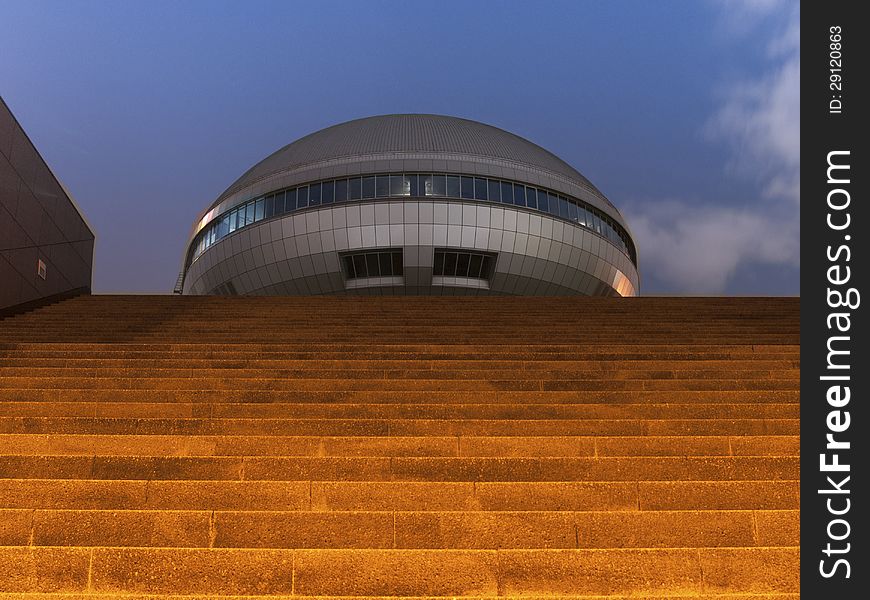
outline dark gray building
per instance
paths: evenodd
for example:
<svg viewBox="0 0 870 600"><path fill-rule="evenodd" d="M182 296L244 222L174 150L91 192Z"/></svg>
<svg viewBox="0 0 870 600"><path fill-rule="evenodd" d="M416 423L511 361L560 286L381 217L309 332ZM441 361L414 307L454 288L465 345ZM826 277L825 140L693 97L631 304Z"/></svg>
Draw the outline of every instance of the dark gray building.
<svg viewBox="0 0 870 600"><path fill-rule="evenodd" d="M186 250L175 292L190 294L306 295L311 294L407 294L636 295L639 287L636 244L619 210L579 172L548 151L512 133L474 121L435 115L386 115L350 121L308 135L275 152L242 175L197 220Z"/></svg>
<svg viewBox="0 0 870 600"><path fill-rule="evenodd" d="M44 161L3 100L0 97L0 309L45 298L78 292L90 292L95 235L72 198Z"/></svg>

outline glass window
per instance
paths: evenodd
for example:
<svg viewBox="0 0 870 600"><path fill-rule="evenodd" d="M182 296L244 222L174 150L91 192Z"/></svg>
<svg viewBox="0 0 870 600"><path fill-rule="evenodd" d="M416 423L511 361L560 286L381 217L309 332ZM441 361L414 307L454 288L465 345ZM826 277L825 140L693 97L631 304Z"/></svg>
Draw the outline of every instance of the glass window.
<svg viewBox="0 0 870 600"><path fill-rule="evenodd" d="M353 263L356 277L368 277L368 272L366 268L366 262L364 254L357 254L353 256Z"/></svg>
<svg viewBox="0 0 870 600"><path fill-rule="evenodd" d="M354 266L353 256L343 256L343 264L345 272L348 278L357 278L355 271Z"/></svg>
<svg viewBox="0 0 870 600"><path fill-rule="evenodd" d="M510 182L501 181L501 199L503 203L511 204L513 201L513 186Z"/></svg>
<svg viewBox="0 0 870 600"><path fill-rule="evenodd" d="M537 208L537 195L534 189L530 188L527 188L526 192L526 202L528 207L533 208Z"/></svg>
<svg viewBox="0 0 870 600"><path fill-rule="evenodd" d="M446 177L445 175L432 175L432 195L438 196L442 197L447 196Z"/></svg>
<svg viewBox="0 0 870 600"><path fill-rule="evenodd" d="M444 274L447 276L456 276L457 254L452 252L445 253L444 266Z"/></svg>
<svg viewBox="0 0 870 600"><path fill-rule="evenodd" d="M586 217L587 213L584 207L582 206L578 206L577 210L578 214L578 223L584 226L586 226Z"/></svg>
<svg viewBox="0 0 870 600"><path fill-rule="evenodd" d="M349 180L350 196L350 200L357 200L362 198L362 187L361 178L352 178Z"/></svg>
<svg viewBox="0 0 870 600"><path fill-rule="evenodd" d="M514 204L520 206L526 206L526 199L525 186L518 184L514 184L513 188L514 194Z"/></svg>
<svg viewBox="0 0 870 600"><path fill-rule="evenodd" d="M474 198L480 200L487 200L487 180L482 178L475 178L474 183L475 191Z"/></svg>
<svg viewBox="0 0 870 600"><path fill-rule="evenodd" d="M470 260L470 255L467 253L459 253L457 256L457 268L456 275L460 277L468 277L469 264Z"/></svg>
<svg viewBox="0 0 870 600"><path fill-rule="evenodd" d="M255 203L251 202L245 205L245 225L253 224L254 220L254 204Z"/></svg>
<svg viewBox="0 0 870 600"><path fill-rule="evenodd" d="M335 185L333 181L327 181L322 184L321 200L322 204L330 204L334 203L335 199Z"/></svg>
<svg viewBox="0 0 870 600"><path fill-rule="evenodd" d="M561 196L556 196L559 207L559 216L565 219L569 218L568 217L568 203L567 199Z"/></svg>
<svg viewBox="0 0 870 600"><path fill-rule="evenodd" d="M453 198L458 198L461 196L460 191L460 177L456 176L449 176L449 174L446 178L447 183L447 187L446 196Z"/></svg>
<svg viewBox="0 0 870 600"><path fill-rule="evenodd" d="M256 201L255 208L255 215L254 220L259 221L263 219L265 215L265 203L263 198L261 198Z"/></svg>
<svg viewBox="0 0 870 600"><path fill-rule="evenodd" d="M392 268L393 276L403 276L403 251L399 250L391 253L392 263Z"/></svg>
<svg viewBox="0 0 870 600"><path fill-rule="evenodd" d="M594 214L593 213L593 218L594 230L600 234L602 230L601 226L601 222L598 216Z"/></svg>
<svg viewBox="0 0 870 600"><path fill-rule="evenodd" d="M232 210L229 214L229 231L230 233L236 230L237 226L237 210Z"/></svg>
<svg viewBox="0 0 870 600"><path fill-rule="evenodd" d="M406 196L410 195L410 182L408 176L398 175L390 175L390 196Z"/></svg>
<svg viewBox="0 0 870 600"><path fill-rule="evenodd" d="M577 222L578 220L578 216L577 207L575 203L568 201L568 217L570 221Z"/></svg>
<svg viewBox="0 0 870 600"><path fill-rule="evenodd" d="M484 255L482 261L480 277L485 279L489 279L491 275L494 264L494 258L488 255Z"/></svg>
<svg viewBox="0 0 870 600"><path fill-rule="evenodd" d="M378 254L379 266L379 272L382 277L389 276L393 276L392 270L392 266L391 253L387 252L382 252Z"/></svg>
<svg viewBox="0 0 870 600"><path fill-rule="evenodd" d="M542 194L546 195L549 211L549 213L555 216L559 216L559 205L557 196L553 194L549 194L539 189L539 199Z"/></svg>
<svg viewBox="0 0 870 600"><path fill-rule="evenodd" d="M490 179L488 182L488 200L495 202L500 202L500 188L499 181Z"/></svg>
<svg viewBox="0 0 870 600"><path fill-rule="evenodd" d="M479 278L483 255L475 253L470 256L468 272L469 277Z"/></svg>
<svg viewBox="0 0 870 600"><path fill-rule="evenodd" d="M370 253L365 255L368 277L375 277L379 276L379 266L378 255L374 253Z"/></svg>
<svg viewBox="0 0 870 600"><path fill-rule="evenodd" d="M229 232L229 215L224 215L220 222L218 233L221 238L225 237Z"/></svg>
<svg viewBox="0 0 870 600"><path fill-rule="evenodd" d="M271 218L274 214L274 195L270 195L265 198L265 218Z"/></svg>
<svg viewBox="0 0 870 600"><path fill-rule="evenodd" d="M348 179L340 179L335 181L335 202L343 202L347 201L348 197Z"/></svg>
<svg viewBox="0 0 870 600"><path fill-rule="evenodd" d="M308 205L308 186L302 186L297 189L297 201L296 205L298 209L306 208Z"/></svg>
<svg viewBox="0 0 870 600"><path fill-rule="evenodd" d="M282 191L275 194L274 199L274 214L277 215L284 213L285 192Z"/></svg>
<svg viewBox="0 0 870 600"><path fill-rule="evenodd" d="M386 175L378 175L376 178L376 197L381 198L390 196L390 176Z"/></svg>
<svg viewBox="0 0 870 600"><path fill-rule="evenodd" d="M433 271L433 275L438 276L442 276L444 273L444 251L435 251Z"/></svg>
<svg viewBox="0 0 870 600"><path fill-rule="evenodd" d="M408 195L415 197L419 196L420 194L418 186L418 176L415 174L411 175L404 175L408 182Z"/></svg>
<svg viewBox="0 0 870 600"><path fill-rule="evenodd" d="M421 195L428 196L434 195L434 185L433 176L428 174L419 174L418 177L418 183L420 190Z"/></svg>
<svg viewBox="0 0 870 600"><path fill-rule="evenodd" d="M366 199L375 198L375 179L374 175L369 177L363 177L362 182L362 198Z"/></svg>
<svg viewBox="0 0 870 600"><path fill-rule="evenodd" d="M546 193L541 190L536 191L534 188L528 188L529 194L534 194L536 195L538 210L545 212L549 212L549 205Z"/></svg>
<svg viewBox="0 0 870 600"><path fill-rule="evenodd" d="M309 197L308 202L309 206L315 206L320 204L322 187L320 183L316 183L309 186Z"/></svg>
<svg viewBox="0 0 870 600"><path fill-rule="evenodd" d="M297 191L296 188L286 191L285 210L287 212L294 211L297 207Z"/></svg>
<svg viewBox="0 0 870 600"><path fill-rule="evenodd" d="M466 177L464 176L460 178L461 180L461 197L465 199L474 199L474 181L472 177Z"/></svg>

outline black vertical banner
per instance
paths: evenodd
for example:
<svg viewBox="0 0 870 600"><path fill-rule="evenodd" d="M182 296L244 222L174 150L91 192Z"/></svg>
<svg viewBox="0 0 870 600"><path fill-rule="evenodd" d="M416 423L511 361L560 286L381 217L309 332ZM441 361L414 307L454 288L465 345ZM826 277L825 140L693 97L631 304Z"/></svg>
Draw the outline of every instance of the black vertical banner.
<svg viewBox="0 0 870 600"><path fill-rule="evenodd" d="M866 319L868 254L867 239L870 234L867 187L869 176L865 114L870 108L867 95L869 22L858 14L867 8L863 3L843 1L803 2L801 8L801 485L801 590L804 598L866 598L870 592L870 536L866 528L870 482L867 466L870 456L867 383L870 375Z"/></svg>

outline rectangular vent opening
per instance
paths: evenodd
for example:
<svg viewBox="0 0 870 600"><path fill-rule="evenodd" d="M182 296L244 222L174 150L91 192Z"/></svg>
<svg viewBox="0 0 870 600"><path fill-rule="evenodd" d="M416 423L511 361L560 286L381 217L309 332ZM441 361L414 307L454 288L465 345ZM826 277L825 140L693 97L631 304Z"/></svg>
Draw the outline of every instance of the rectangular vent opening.
<svg viewBox="0 0 870 600"><path fill-rule="evenodd" d="M373 250L365 252L355 252L341 255L341 264L346 280L378 278L399 278L403 276L403 249L391 249Z"/></svg>
<svg viewBox="0 0 870 600"><path fill-rule="evenodd" d="M477 251L445 249L435 249L434 254L433 277L454 277L470 279L480 279L488 282L491 278L495 266L497 254L493 253Z"/></svg>

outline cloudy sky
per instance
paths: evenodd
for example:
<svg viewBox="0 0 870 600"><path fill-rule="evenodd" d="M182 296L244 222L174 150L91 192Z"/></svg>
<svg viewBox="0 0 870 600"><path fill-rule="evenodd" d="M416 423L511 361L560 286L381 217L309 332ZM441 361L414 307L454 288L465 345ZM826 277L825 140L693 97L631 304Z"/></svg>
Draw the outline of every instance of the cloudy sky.
<svg viewBox="0 0 870 600"><path fill-rule="evenodd" d="M0 0L0 92L50 165L76 197L98 234L94 284L96 292L168 292L174 285L190 227L197 214L253 163L300 136L341 121L377 114L411 112L446 114L482 121L517 133L551 150L589 177L624 213L639 243L643 294L799 294L799 2L790 0L449 1L245 2L209 0L178 2Z"/></svg>

